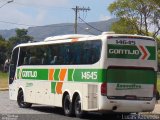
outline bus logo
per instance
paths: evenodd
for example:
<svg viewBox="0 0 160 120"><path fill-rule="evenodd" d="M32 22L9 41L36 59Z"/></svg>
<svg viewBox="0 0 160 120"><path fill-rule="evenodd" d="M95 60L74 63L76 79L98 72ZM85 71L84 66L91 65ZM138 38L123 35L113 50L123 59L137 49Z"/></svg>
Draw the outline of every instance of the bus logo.
<svg viewBox="0 0 160 120"><path fill-rule="evenodd" d="M156 58L156 48L153 46L146 46L138 45L140 46L132 45L120 45L112 44L108 44L108 58L117 58L130 59L134 59L149 60L155 60Z"/></svg>
<svg viewBox="0 0 160 120"><path fill-rule="evenodd" d="M22 77L27 78L31 78L29 77L33 78L36 78L37 76L37 71L23 71L22 73Z"/></svg>

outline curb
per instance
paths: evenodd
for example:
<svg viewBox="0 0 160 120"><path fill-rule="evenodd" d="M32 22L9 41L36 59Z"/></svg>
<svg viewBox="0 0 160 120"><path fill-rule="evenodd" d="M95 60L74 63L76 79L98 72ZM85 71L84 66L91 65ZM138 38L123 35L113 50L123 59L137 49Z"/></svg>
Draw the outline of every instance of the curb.
<svg viewBox="0 0 160 120"><path fill-rule="evenodd" d="M0 91L8 91L10 89L8 88L0 88Z"/></svg>

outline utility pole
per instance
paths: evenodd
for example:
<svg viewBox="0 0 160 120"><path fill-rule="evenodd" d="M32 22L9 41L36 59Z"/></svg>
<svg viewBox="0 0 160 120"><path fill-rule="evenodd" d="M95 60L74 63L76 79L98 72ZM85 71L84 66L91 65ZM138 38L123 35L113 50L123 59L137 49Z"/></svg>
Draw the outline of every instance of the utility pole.
<svg viewBox="0 0 160 120"><path fill-rule="evenodd" d="M86 12L90 10L89 6L88 8L82 7L84 8L82 8L78 6L74 7L76 8L72 8L75 12L75 20L74 29L74 33L77 34L77 26L78 22L77 24L78 12L80 11L84 11L82 12L86 11Z"/></svg>
<svg viewBox="0 0 160 120"><path fill-rule="evenodd" d="M2 5L0 7L1 8L7 4L8 4L14 1L15 0L11 0L9 1L8 1Z"/></svg>

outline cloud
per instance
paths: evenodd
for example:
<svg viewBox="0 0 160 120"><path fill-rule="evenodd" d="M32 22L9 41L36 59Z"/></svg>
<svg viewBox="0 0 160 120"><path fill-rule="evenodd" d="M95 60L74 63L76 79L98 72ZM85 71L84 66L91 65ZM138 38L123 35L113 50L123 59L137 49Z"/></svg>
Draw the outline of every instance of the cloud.
<svg viewBox="0 0 160 120"><path fill-rule="evenodd" d="M4 16L0 18L0 21L9 22L20 24L26 24L26 27L25 25L6 24L5 22L5 24L1 22L0 23L0 29L8 29L17 27L20 28L25 28L29 27L27 25L38 25L43 24L45 16L45 12L42 11L37 14L37 15L33 17L33 16L26 13L23 13L23 12L16 9L10 9L9 11L6 9L2 9L4 10L0 10L0 14Z"/></svg>
<svg viewBox="0 0 160 120"><path fill-rule="evenodd" d="M15 0L15 2L20 3L27 5L34 6L44 6L47 7L45 6L49 7L60 6L64 6L69 3L69 0Z"/></svg>
<svg viewBox="0 0 160 120"><path fill-rule="evenodd" d="M0 21L12 22L15 23L31 25L40 26L50 24L65 22L70 22L74 20L74 12L71 8L79 1L80 4L80 0L76 0L76 2L72 0L14 0L14 2L6 5L4 7L0 8L0 12L1 18L0 16ZM19 28L26 28L29 26L25 26L10 24L5 24L0 22L0 29L4 29ZM90 19L93 20L99 18L99 20L106 20L112 17L104 15L101 11L102 14L97 16L95 15L99 13L97 13L91 16ZM1 4L6 2L6 0L3 0L3 2L0 2L0 7L1 5ZM92 0L87 0L86 2L87 4L87 1L91 1Z"/></svg>
<svg viewBox="0 0 160 120"><path fill-rule="evenodd" d="M39 26L37 25L42 25L46 24L49 9L47 8L52 7L52 8L57 7L62 7L68 4L68 0L14 0L14 2L9 4L7 4L1 8L0 7L0 12L1 16L0 21L11 22L21 24L32 25ZM26 28L29 26L16 25L12 24L8 24L0 22L0 29L4 29L19 28ZM4 1L5 2L0 2L0 6L4 4L6 2ZM43 10L42 8L43 6Z"/></svg>
<svg viewBox="0 0 160 120"><path fill-rule="evenodd" d="M100 21L104 21L110 19L111 17L112 16L108 16L101 14L99 18Z"/></svg>

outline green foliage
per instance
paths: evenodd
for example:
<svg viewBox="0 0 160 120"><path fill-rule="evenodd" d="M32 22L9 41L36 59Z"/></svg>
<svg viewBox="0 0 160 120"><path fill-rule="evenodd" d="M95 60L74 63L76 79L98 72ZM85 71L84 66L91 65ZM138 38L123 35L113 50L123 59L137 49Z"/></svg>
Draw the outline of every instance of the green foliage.
<svg viewBox="0 0 160 120"><path fill-rule="evenodd" d="M160 1L158 0L144 0L146 1L140 0L117 0L111 4L110 5L108 8L109 11L117 17L120 18L120 19L119 23L122 22L121 24L116 23L118 26L116 27L126 28L119 32L127 32L128 28L129 27L123 27L123 25L126 25L134 29L133 31L136 33L143 35L150 35L149 28L152 26L154 26L154 28L152 36L155 38L156 38L160 30L160 20L159 22L160 16L160 11L159 7ZM115 29L115 27L113 24L112 29ZM127 25L126 23L127 20ZM132 31L131 32L132 34Z"/></svg>
<svg viewBox="0 0 160 120"><path fill-rule="evenodd" d="M32 37L28 35L27 36L28 30L24 29L17 29L16 32L16 36L10 38L9 41L10 44L13 45L12 48L16 45L20 44L21 43L27 43L29 41L33 41L33 37Z"/></svg>
<svg viewBox="0 0 160 120"><path fill-rule="evenodd" d="M13 48L14 47L19 44L21 43L25 43L29 41L32 41L33 39L33 37L26 34L29 32L25 29L17 29L16 32L16 36L9 38L9 39L7 42L0 34L0 71L2 68L2 66L7 58L10 58L11 52Z"/></svg>
<svg viewBox="0 0 160 120"><path fill-rule="evenodd" d="M160 0L154 0L152 1L160 7Z"/></svg>
<svg viewBox="0 0 160 120"><path fill-rule="evenodd" d="M6 54L7 50L7 43L4 38L0 35L0 67L2 62L3 64L7 56L7 52Z"/></svg>
<svg viewBox="0 0 160 120"><path fill-rule="evenodd" d="M138 34L135 27L134 26L130 24L131 20L130 21L123 18L120 19L120 20L112 24L111 31L114 31L115 33L124 34ZM132 23L134 22L136 21L132 21ZM135 22L134 24L136 24Z"/></svg>
<svg viewBox="0 0 160 120"><path fill-rule="evenodd" d="M23 29L17 29L16 31L16 35L19 39L20 38L27 35L28 31L29 30Z"/></svg>
<svg viewBox="0 0 160 120"><path fill-rule="evenodd" d="M132 34L138 34L142 35L151 36L155 38L157 42L158 48L158 56L157 54L158 60L158 64L160 70L160 38L158 35L160 31L160 0L144 0L116 0L116 1L109 5L108 10L118 18L119 18L119 21L112 24L111 30L117 32L115 33ZM154 30L153 28L151 33L150 31L150 27L154 27Z"/></svg>
<svg viewBox="0 0 160 120"><path fill-rule="evenodd" d="M0 41L5 41L5 37L4 39L2 35L0 35Z"/></svg>

